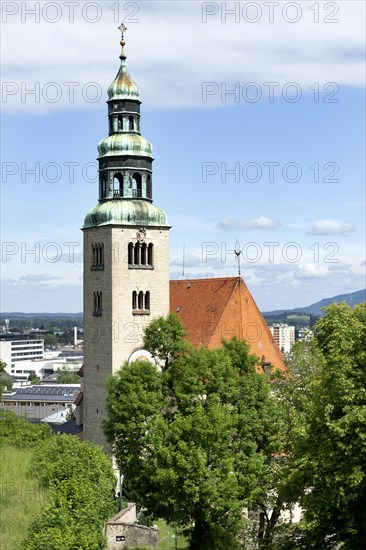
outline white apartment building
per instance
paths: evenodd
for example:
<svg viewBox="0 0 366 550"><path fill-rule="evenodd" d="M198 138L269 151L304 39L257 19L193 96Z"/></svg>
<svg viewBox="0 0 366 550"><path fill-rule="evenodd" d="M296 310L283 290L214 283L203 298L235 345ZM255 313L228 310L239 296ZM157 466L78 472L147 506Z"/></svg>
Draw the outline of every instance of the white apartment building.
<svg viewBox="0 0 366 550"><path fill-rule="evenodd" d="M36 337L32 334L7 334L5 335L1 335L0 340L0 358L7 364L6 368L6 372L11 375L15 375L19 362L33 360L39 360L44 358L44 338Z"/></svg>
<svg viewBox="0 0 366 550"><path fill-rule="evenodd" d="M295 341L295 327L290 325L280 323L282 324L274 324L269 327L272 334L279 347L282 351L285 354L289 353L292 345Z"/></svg>

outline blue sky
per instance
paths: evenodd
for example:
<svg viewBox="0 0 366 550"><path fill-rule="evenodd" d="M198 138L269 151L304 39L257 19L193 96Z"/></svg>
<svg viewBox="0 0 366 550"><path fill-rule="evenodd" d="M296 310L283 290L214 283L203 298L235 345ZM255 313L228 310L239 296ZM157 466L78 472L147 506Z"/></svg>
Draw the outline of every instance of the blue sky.
<svg viewBox="0 0 366 550"><path fill-rule="evenodd" d="M132 76L141 88L143 134L154 146L154 202L167 211L171 229L171 277L182 278L182 251L185 244L185 277L238 275L233 249L240 246L242 275L261 310L302 306L330 296L364 288L365 252L364 182L365 178L364 2L352 2L111 2L75 3L73 18L67 3L2 2L2 262L2 311L82 311L82 225L85 214L97 202L96 164L97 144L107 133L106 90L119 68L119 22L125 19L127 65Z"/></svg>

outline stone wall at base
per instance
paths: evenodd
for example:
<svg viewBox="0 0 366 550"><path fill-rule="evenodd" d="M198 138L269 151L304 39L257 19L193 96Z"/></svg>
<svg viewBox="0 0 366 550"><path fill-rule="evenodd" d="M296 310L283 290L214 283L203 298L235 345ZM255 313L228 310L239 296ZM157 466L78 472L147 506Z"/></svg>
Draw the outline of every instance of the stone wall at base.
<svg viewBox="0 0 366 550"><path fill-rule="evenodd" d="M136 519L136 507L134 503L129 503L126 509L114 516L106 525L105 533L107 540L107 550L118 550L122 549L131 550L137 548L149 548L154 549L158 548L159 542L159 529L156 527L148 527L134 523Z"/></svg>

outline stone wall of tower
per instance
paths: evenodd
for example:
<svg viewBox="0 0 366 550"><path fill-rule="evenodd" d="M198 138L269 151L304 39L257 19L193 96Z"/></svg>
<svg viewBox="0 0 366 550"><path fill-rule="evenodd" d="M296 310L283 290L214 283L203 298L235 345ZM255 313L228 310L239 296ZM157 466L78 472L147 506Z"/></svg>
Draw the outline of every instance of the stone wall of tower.
<svg viewBox="0 0 366 550"><path fill-rule="evenodd" d="M145 227L146 231L145 242L154 244L153 269L130 268L128 264L128 242L136 243L140 226L103 226L84 230L84 398L83 402L84 414L84 438L97 444L106 445L101 422L107 419L106 402L106 385L108 377L119 370L134 351L142 347L143 328L155 317L168 315L169 309L169 228ZM143 314L132 311L132 291L150 292L150 314ZM104 245L104 268L92 269L92 247L95 243ZM102 315L94 315L94 292L102 293Z"/></svg>

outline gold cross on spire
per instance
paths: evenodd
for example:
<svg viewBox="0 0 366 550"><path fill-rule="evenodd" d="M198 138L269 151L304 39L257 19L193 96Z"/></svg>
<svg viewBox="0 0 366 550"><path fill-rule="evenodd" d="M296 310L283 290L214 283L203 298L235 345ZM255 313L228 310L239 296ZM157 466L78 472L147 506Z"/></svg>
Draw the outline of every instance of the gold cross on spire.
<svg viewBox="0 0 366 550"><path fill-rule="evenodd" d="M118 31L119 29L122 35L122 40L124 37L124 33L127 29L127 28L123 22L122 22L118 28Z"/></svg>
<svg viewBox="0 0 366 550"><path fill-rule="evenodd" d="M124 49L125 43L124 37L124 33L127 29L127 28L123 22L122 22L118 28L119 29L121 33L121 37L120 44L122 48L120 59L125 59Z"/></svg>

